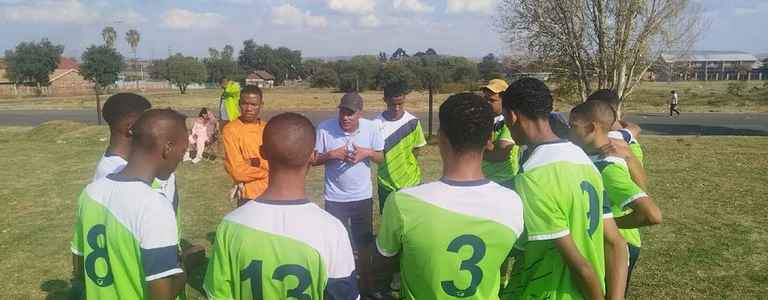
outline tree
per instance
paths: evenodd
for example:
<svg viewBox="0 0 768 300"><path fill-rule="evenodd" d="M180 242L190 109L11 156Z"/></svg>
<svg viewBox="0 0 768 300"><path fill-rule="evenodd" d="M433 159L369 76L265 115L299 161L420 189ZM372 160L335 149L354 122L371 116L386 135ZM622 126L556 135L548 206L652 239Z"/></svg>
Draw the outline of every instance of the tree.
<svg viewBox="0 0 768 300"><path fill-rule="evenodd" d="M137 48L140 41L140 34L136 29L131 29L127 31L125 37L126 41L130 46L132 50L133 54L133 64L134 62L133 71L135 72L137 68L138 61L137 60ZM139 78L136 78L136 88L139 89Z"/></svg>
<svg viewBox="0 0 768 300"><path fill-rule="evenodd" d="M162 61L159 61L153 65L153 73L159 74L163 78L168 81L177 86L181 94L185 94L188 86L193 83L204 83L208 77L205 64L196 58L187 56L178 53Z"/></svg>
<svg viewBox="0 0 768 300"><path fill-rule="evenodd" d="M502 73L503 66L501 64L493 53L489 53L489 54L483 57L481 62L477 64L477 68L481 78L485 80L497 79L498 78L503 78L505 77Z"/></svg>
<svg viewBox="0 0 768 300"><path fill-rule="evenodd" d="M409 56L403 48L398 48L392 55L390 59L391 60L399 60L404 58L408 58Z"/></svg>
<svg viewBox="0 0 768 300"><path fill-rule="evenodd" d="M232 55L234 51L231 45L227 45L220 51L214 48L209 48L209 57L202 59L207 71L207 82L215 83L219 83L224 77L235 81L240 81L245 78L245 75L238 65L233 59Z"/></svg>
<svg viewBox="0 0 768 300"><path fill-rule="evenodd" d="M280 84L287 79L294 79L299 78L301 72L302 60L302 56L301 51L282 47L275 49L267 45L258 45L251 39L243 42L243 47L238 58L238 62L241 68L248 73L257 70L265 70L274 75L278 84Z"/></svg>
<svg viewBox="0 0 768 300"><path fill-rule="evenodd" d="M421 86L419 78L407 65L405 61L401 62L391 62L381 67L376 75L376 85L378 88L382 88L388 84L393 82L402 81L406 82L410 87Z"/></svg>
<svg viewBox="0 0 768 300"><path fill-rule="evenodd" d="M700 7L691 0L502 0L497 25L502 32L506 33L512 46L524 44L530 53L536 53L540 58L558 63L569 77L576 78L582 100L594 89L606 88L615 90L622 101L630 95L648 69L662 52L686 51L699 36L703 22Z"/></svg>
<svg viewBox="0 0 768 300"><path fill-rule="evenodd" d="M6 50L5 55L7 66L7 76L9 80L17 84L31 82L36 83L38 90L38 95L41 91L40 86L48 86L49 82L49 77L56 69L64 49L64 45L54 45L48 39L43 39L39 42L23 42L17 45L14 50Z"/></svg>
<svg viewBox="0 0 768 300"><path fill-rule="evenodd" d="M339 83L344 85L344 87L340 86L340 90L345 91L351 89L353 91L363 91L369 89L375 89L377 86L376 75L381 65L377 57L370 55L360 55L352 57L348 60L335 62L335 70L339 75L340 81Z"/></svg>
<svg viewBox="0 0 768 300"><path fill-rule="evenodd" d="M331 67L323 66L318 69L310 78L311 83L311 87L316 88L325 88L336 87L339 83L338 75Z"/></svg>
<svg viewBox="0 0 768 300"><path fill-rule="evenodd" d="M103 39L106 46L110 48L114 48L114 44L116 40L117 36L117 34L114 28L110 26L104 27L101 33L102 39Z"/></svg>
<svg viewBox="0 0 768 300"><path fill-rule="evenodd" d="M79 71L84 78L94 83L94 90L96 97L96 107L98 124L101 124L101 107L99 95L118 80L118 74L122 71L124 64L124 57L113 48L106 45L102 46L91 46L84 52L81 58L82 62Z"/></svg>

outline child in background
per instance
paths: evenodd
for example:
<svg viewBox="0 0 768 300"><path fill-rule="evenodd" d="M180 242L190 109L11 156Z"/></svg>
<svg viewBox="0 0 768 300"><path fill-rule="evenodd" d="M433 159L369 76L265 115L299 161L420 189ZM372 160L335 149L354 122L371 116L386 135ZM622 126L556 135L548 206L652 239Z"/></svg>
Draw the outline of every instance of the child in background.
<svg viewBox="0 0 768 300"><path fill-rule="evenodd" d="M190 149L188 149L183 160L187 161L191 160L194 164L198 162L202 159L206 144L212 142L216 131L217 123L215 116L205 108L202 108L194 122L191 133L189 136L189 140L190 148L195 147L195 156L193 159L190 155Z"/></svg>

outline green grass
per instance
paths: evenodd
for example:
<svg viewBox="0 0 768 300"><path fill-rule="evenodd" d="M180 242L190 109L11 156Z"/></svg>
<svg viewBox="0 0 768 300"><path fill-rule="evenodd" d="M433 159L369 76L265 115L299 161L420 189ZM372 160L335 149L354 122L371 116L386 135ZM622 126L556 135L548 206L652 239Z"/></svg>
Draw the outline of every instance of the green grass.
<svg viewBox="0 0 768 300"><path fill-rule="evenodd" d="M670 90L676 90L680 95L680 108L686 112L768 112L768 87L763 86L767 81L749 81L746 96L736 97L726 92L729 81L690 82L643 82L626 102L625 110L632 112L662 112L667 110L667 103L670 97ZM335 109L341 94L329 89L285 88L265 89L265 110L329 111ZM0 98L0 110L42 110L46 109L95 110L95 97L91 95L84 96L28 98ZM171 107L177 109L198 109L202 107L218 110L218 101L221 91L216 88L206 90L191 90L185 95L180 95L176 90L143 93L156 107ZM428 110L428 95L423 92L414 92L408 96L407 109L416 112L423 112ZM384 108L382 91L367 91L361 94L365 100L366 111L378 111ZM447 98L450 94L444 93L435 95L435 109ZM556 110L564 111L571 107L572 103L556 102ZM106 99L106 94L102 99Z"/></svg>
<svg viewBox="0 0 768 300"><path fill-rule="evenodd" d="M644 245L639 264L633 279L632 299L752 299L766 297L768 286L768 208L765 204L768 187L767 138L739 137L666 137L646 136L641 138L645 148L647 169L651 180L651 193L664 211L664 224L644 230ZM0 273L4 274L0 286L5 299L65 299L69 289L70 267L69 243L76 199L81 190L89 181L96 162L106 146L107 128L58 121L38 128L0 127L0 203L5 204L7 217L0 219ZM219 159L194 165L184 163L178 171L182 208L183 238L193 243L209 246L208 236L231 207L226 197L230 182ZM435 146L429 146L421 159L427 181L440 176L439 158ZM322 188L322 171L316 168L311 171L307 189L311 198L318 202ZM192 299L199 299L197 292L189 288Z"/></svg>

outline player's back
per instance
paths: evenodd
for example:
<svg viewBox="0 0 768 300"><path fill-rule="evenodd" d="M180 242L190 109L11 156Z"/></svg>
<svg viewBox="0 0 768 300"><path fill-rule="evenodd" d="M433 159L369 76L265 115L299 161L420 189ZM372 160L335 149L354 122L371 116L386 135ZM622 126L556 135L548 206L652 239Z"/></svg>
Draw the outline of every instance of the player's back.
<svg viewBox="0 0 768 300"><path fill-rule="evenodd" d="M122 177L118 174L111 174L88 185L82 193L78 201L77 217L71 246L74 253L83 257L87 299L148 299L147 282L182 272L178 265L177 252L178 238L172 205L158 193L152 190L150 184L136 179Z"/></svg>
<svg viewBox="0 0 768 300"><path fill-rule="evenodd" d="M249 202L226 216L217 229L215 245L206 275L204 288L211 299L322 299L327 295L334 295L333 299L354 299L358 296L354 273L354 261L348 235L343 225L335 218L308 200L284 201L256 200Z"/></svg>
<svg viewBox="0 0 768 300"><path fill-rule="evenodd" d="M570 235L581 255L593 266L601 281L604 275L602 204L604 190L600 175L590 160L581 149L566 140L560 142L538 145L525 155L526 159L519 174L515 179L515 188L522 198L525 206L525 215L527 242L523 244L524 252L521 263L522 271L510 279L514 284L505 289L503 299L583 299L580 288L555 245L553 240Z"/></svg>
<svg viewBox="0 0 768 300"><path fill-rule="evenodd" d="M401 296L407 299L497 299L500 280L499 269L523 229L522 204L516 193L495 183L485 180L474 182L454 182L443 180L400 191L390 196L387 201L377 245L383 255L394 255L400 252L401 280Z"/></svg>

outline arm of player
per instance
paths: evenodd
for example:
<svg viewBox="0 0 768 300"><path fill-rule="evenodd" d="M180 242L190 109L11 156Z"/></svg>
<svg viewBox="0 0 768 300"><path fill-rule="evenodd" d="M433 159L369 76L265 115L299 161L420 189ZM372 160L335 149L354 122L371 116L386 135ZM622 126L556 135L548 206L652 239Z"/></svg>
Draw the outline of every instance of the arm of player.
<svg viewBox="0 0 768 300"><path fill-rule="evenodd" d="M612 217L604 218L604 245L606 272L606 298L613 300L623 299L626 286L628 269L627 266L628 259L627 244L620 234L616 225Z"/></svg>
<svg viewBox="0 0 768 300"><path fill-rule="evenodd" d="M186 281L186 277L184 273L178 273L164 278L153 280L148 282L148 288L151 300L173 300L183 291Z"/></svg>
<svg viewBox="0 0 768 300"><path fill-rule="evenodd" d="M628 170L629 168L630 175L632 179L641 189L646 190L648 185L647 180L647 176L645 172L644 167L638 158L634 154L630 154L626 159Z"/></svg>
<svg viewBox="0 0 768 300"><path fill-rule="evenodd" d="M225 229L228 223L221 223L217 229L214 244L211 249L211 254L206 271L203 283L203 288L209 299L234 299L233 293L234 289L232 269L230 263L229 251L226 247L226 238Z"/></svg>
<svg viewBox="0 0 768 300"><path fill-rule="evenodd" d="M556 246L578 282L584 295L589 299L604 299L600 282L600 279L586 259L579 253L570 235L554 240Z"/></svg>
<svg viewBox="0 0 768 300"><path fill-rule="evenodd" d="M509 159L510 153L515 145L514 141L506 140L499 140L494 146L493 150L486 150L484 153L483 159L487 161L491 161L496 162L505 161Z"/></svg>
<svg viewBox="0 0 768 300"><path fill-rule="evenodd" d="M554 240L556 246L580 286L583 293L587 299L600 300L604 299L602 288L600 283L600 279L597 274L587 260L581 255L571 237L570 234Z"/></svg>
<svg viewBox="0 0 768 300"><path fill-rule="evenodd" d="M236 139L231 132L227 131L226 127L223 136L225 155L225 168L233 179L238 182L249 182L266 178L268 175L268 171L261 167L254 167L251 162L251 157L243 157L239 149Z"/></svg>
<svg viewBox="0 0 768 300"><path fill-rule="evenodd" d="M659 225L662 221L662 214L659 208L649 196L639 198L629 204L633 211L631 213L615 219L615 221L619 228L636 228L646 226Z"/></svg>

